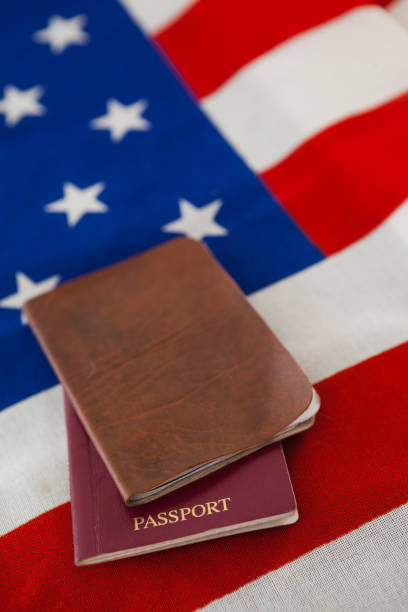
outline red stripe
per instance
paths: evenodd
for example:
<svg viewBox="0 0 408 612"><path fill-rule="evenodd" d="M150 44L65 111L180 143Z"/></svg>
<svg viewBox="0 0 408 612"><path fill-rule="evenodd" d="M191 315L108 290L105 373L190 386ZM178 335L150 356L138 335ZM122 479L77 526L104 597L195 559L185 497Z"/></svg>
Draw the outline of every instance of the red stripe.
<svg viewBox="0 0 408 612"><path fill-rule="evenodd" d="M313 429L287 442L285 448L301 517L296 525L249 534L93 567L77 568L73 565L69 505L59 507L3 537L1 550L2 584L0 591L0 609L71 609L192 610L266 573L392 509L408 500L408 446L406 442L408 415L406 408L406 374L408 359L408 343L325 380L317 385L322 401L322 408Z"/></svg>
<svg viewBox="0 0 408 612"><path fill-rule="evenodd" d="M305 232L326 254L330 254L352 243L370 231L408 197L408 94L382 107L334 125L307 142L279 164L262 174L264 179Z"/></svg>
<svg viewBox="0 0 408 612"><path fill-rule="evenodd" d="M156 36L157 41L167 53L178 69L198 96L202 97L212 92L238 69L251 60L292 36L335 17L356 6L376 3L368 0L315 0L311 2L275 2L269 0L253 0L249 3L245 0L201 0L175 22Z"/></svg>

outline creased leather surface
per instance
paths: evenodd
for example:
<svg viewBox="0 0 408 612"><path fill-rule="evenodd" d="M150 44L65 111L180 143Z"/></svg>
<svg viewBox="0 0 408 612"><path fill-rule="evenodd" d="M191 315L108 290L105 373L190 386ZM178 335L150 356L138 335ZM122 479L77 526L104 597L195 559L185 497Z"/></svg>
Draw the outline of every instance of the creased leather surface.
<svg viewBox="0 0 408 612"><path fill-rule="evenodd" d="M264 444L306 409L312 397L311 385L297 364L249 304L242 292L203 245L185 238L172 240L147 252L62 285L28 302L24 308L30 324L61 381L70 394L74 407L117 484L124 499L146 492L188 470L217 458Z"/></svg>

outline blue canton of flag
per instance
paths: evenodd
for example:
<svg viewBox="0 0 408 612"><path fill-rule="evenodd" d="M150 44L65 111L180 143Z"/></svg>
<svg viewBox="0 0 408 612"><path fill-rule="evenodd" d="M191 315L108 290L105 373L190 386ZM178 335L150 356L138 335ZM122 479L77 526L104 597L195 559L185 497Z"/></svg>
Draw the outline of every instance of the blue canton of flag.
<svg viewBox="0 0 408 612"><path fill-rule="evenodd" d="M3 8L3 19L9 24L0 41L2 57L20 58L12 63L3 62L0 78L0 136L1 140L0 221L2 264L0 275L0 325L1 409L57 382L19 311L25 300L55 287L58 283L119 260L180 234L204 241L247 294L319 261L322 255L301 232L210 123L157 52L119 6L103 0L92 4L73 2L17 2Z"/></svg>

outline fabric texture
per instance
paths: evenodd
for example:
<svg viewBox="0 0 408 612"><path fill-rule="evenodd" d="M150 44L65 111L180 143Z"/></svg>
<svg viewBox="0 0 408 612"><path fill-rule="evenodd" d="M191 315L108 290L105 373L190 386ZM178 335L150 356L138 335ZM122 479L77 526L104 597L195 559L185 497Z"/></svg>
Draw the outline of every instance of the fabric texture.
<svg viewBox="0 0 408 612"><path fill-rule="evenodd" d="M2 261L0 273L0 602L1 610L194 610L208 605L208 610L404 610L408 606L407 523L408 481L407 419L408 309L408 137L408 40L406 0L389 3L347 0L277 3L260 0L155 0L74 0L68 4L45 0L35 4L24 0L5 7L1 28L0 133L0 226ZM300 513L298 524L87 568L74 567L62 391L21 314L22 302L78 276L142 251L177 235L203 240L244 291L249 300L301 365L321 395L322 407L313 429L283 443Z"/></svg>
<svg viewBox="0 0 408 612"><path fill-rule="evenodd" d="M349 610L355 612L363 610L405 611L408 594L406 577L407 521L408 507L405 505L366 524L358 530L332 542L240 589L231 595L217 601L204 608L209 612L219 612L255 610L309 611L320 610Z"/></svg>

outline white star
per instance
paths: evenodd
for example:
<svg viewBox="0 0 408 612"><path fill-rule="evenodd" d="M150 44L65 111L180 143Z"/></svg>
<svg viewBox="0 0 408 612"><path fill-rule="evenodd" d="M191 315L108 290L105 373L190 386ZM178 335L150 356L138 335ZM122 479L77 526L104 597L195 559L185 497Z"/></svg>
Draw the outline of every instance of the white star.
<svg viewBox="0 0 408 612"><path fill-rule="evenodd" d="M60 276L56 275L43 280L37 283L32 280L22 272L17 272L16 276L17 292L1 300L0 301L0 308L17 309L21 309L24 303L28 300L54 289L60 281ZM23 312L21 314L21 320L24 325L27 322Z"/></svg>
<svg viewBox="0 0 408 612"><path fill-rule="evenodd" d="M214 220L222 204L222 200L216 200L208 204L201 207L196 207L191 203L184 199L179 199L179 205L181 216L177 219L164 225L161 229L165 232L186 234L186 236L196 240L200 240L205 236L222 236L228 234L228 231Z"/></svg>
<svg viewBox="0 0 408 612"><path fill-rule="evenodd" d="M46 110L45 106L37 101L44 93L42 86L35 86L26 90L21 90L12 85L7 85L4 89L4 97L0 101L0 113L5 114L5 124L10 127L16 125L24 116L39 116L45 114Z"/></svg>
<svg viewBox="0 0 408 612"><path fill-rule="evenodd" d="M107 114L101 116L91 120L90 125L91 129L106 129L110 130L110 135L113 142L120 142L129 131L148 131L151 127L151 122L141 116L148 106L148 101L142 99L129 105L125 105L114 99L107 100Z"/></svg>
<svg viewBox="0 0 408 612"><path fill-rule="evenodd" d="M57 213L62 212L67 214L67 222L70 227L75 226L86 213L104 213L108 211L108 207L102 202L97 199L98 195L105 189L105 184L100 182L83 189L79 188L70 182L66 182L63 186L64 197L46 205L45 212Z"/></svg>
<svg viewBox="0 0 408 612"><path fill-rule="evenodd" d="M87 22L86 15L80 15L67 19L57 15L53 15L48 20L48 27L34 32L33 37L34 41L40 44L50 44L51 51L56 54L61 54L69 45L84 45L88 43L90 38L88 33L83 30Z"/></svg>

